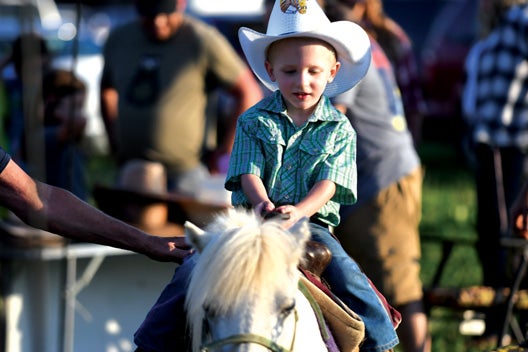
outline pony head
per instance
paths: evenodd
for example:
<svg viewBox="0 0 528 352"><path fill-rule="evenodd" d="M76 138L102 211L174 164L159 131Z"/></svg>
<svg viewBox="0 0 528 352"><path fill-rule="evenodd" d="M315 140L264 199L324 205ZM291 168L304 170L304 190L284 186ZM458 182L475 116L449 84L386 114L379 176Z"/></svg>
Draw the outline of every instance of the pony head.
<svg viewBox="0 0 528 352"><path fill-rule="evenodd" d="M193 338L193 348L196 352L204 343L218 341L220 346L214 346L217 351L252 351L269 351L260 342L246 341L241 338L259 337L259 341L265 340L270 343L286 347L297 346L301 350L301 340L305 339L310 345L303 347L317 351L310 335L320 336L315 318L311 324L315 330L301 337L295 333L302 324L298 323L301 310L310 309L309 302L306 308L298 290L299 273L297 267L303 257L306 242L310 236L307 217L289 229L281 227L280 222L272 220L264 221L252 212L238 209L232 209L216 217L204 230L190 223L185 223L186 239L198 252L199 256L191 277L186 297L186 306L189 324ZM208 336L201 336L205 330Z"/></svg>

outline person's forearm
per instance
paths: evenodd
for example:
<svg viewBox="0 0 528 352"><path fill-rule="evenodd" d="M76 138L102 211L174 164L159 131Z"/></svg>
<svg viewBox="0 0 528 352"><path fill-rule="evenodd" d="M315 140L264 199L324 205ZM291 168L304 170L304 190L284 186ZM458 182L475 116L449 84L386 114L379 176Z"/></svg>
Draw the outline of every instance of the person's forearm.
<svg viewBox="0 0 528 352"><path fill-rule="evenodd" d="M119 97L117 91L113 89L109 88L104 88L101 92L100 100L101 112L109 143L111 150L114 154L117 150L117 144L115 134L115 124L117 119L118 113L118 101Z"/></svg>
<svg viewBox="0 0 528 352"><path fill-rule="evenodd" d="M28 214L28 224L44 227L49 231L74 240L95 243L133 251L149 255L150 249L149 236L138 229L111 217L81 200L66 190L38 183L37 185L39 194L44 203L44 207L33 214Z"/></svg>
<svg viewBox="0 0 528 352"><path fill-rule="evenodd" d="M260 177L250 174L246 174L241 176L241 185L244 193L253 207L265 201L269 201L269 197Z"/></svg>
<svg viewBox="0 0 528 352"><path fill-rule="evenodd" d="M307 195L307 196L300 201L296 206L299 211L306 216L310 217L319 211L334 195L336 190L336 186L334 182L326 180L323 180L314 185L314 186Z"/></svg>

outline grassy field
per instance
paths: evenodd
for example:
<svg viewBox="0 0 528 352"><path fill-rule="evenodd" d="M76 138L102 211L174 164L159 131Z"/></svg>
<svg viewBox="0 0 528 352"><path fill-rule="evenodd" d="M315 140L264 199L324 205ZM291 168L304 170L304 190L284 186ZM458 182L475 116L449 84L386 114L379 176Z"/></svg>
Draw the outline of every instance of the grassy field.
<svg viewBox="0 0 528 352"><path fill-rule="evenodd" d="M425 285L431 285L437 267L441 259L442 249L440 241L430 241L431 237L449 239L462 242L455 246L452 253L447 262L439 283L440 287L460 287L478 285L481 279L481 269L472 242L477 238L474 227L476 214L475 193L473 177L470 169L466 162L459 156L459 152L455 146L445 143L424 143L419 150L426 171L423 188L423 214L420 228L422 237L422 277ZM472 347L470 338L459 333L458 329L461 318L461 312L455 312L449 309L436 307L431 310L430 319L430 329L434 352L456 352L483 351Z"/></svg>

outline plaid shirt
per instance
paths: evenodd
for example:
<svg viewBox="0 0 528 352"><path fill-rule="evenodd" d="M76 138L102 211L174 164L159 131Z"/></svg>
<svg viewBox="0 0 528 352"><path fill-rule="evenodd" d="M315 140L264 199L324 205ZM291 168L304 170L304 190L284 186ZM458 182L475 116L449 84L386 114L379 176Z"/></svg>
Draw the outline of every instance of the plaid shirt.
<svg viewBox="0 0 528 352"><path fill-rule="evenodd" d="M474 64L466 66L468 79L464 99L464 104L467 120L472 129L473 141L499 147L517 147L523 149L528 149L528 5L513 7L509 10L489 36L475 46L468 57Z"/></svg>
<svg viewBox="0 0 528 352"><path fill-rule="evenodd" d="M280 92L276 92L242 114L238 121L236 135L225 186L232 192L232 205L237 206L251 206L241 187L240 176L244 174L254 174L262 179L270 199L276 206L286 204L296 204L304 198L315 184L322 180L330 180L336 184L336 192L332 199L316 213L316 218L336 227L339 222L339 204L353 204L356 200L357 175L356 170L356 135L348 119L333 107L328 98L323 97L306 124L297 128L287 114Z"/></svg>

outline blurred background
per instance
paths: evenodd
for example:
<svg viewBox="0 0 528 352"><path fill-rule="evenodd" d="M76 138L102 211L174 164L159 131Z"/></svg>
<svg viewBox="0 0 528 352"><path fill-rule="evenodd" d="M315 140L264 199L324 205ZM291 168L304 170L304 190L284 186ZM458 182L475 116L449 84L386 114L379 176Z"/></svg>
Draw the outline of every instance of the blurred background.
<svg viewBox="0 0 528 352"><path fill-rule="evenodd" d="M387 14L400 24L411 38L421 77L421 85L429 109L422 126L422 139L417 147L426 170L423 192L423 218L421 226L423 257L423 280L427 286L436 279L435 285L456 288L479 284L481 275L473 245L476 235L474 228L475 216L475 194L470 162L464 154L463 129L460 104L461 91L464 81L464 59L477 37L477 0L384 0L383 4ZM99 83L103 62L101 51L110 29L135 17L135 10L130 0L85 0L80 2L59 0L0 0L0 61L10 53L12 41L22 32L37 31L44 36L52 52L54 66L74 70L88 85L88 98L84 109L89 119L84 142L89 154L89 184L112 183L114 175L107 158L108 150L106 135L99 109ZM262 31L263 0L188 0L187 12L214 25L229 38L234 47L239 48L236 32L242 25ZM433 351L478 351L470 343L470 338L459 333L459 328L464 312L442 307L432 307L430 313ZM447 244L455 244L441 272L437 271ZM7 80L14 75L13 67L9 64L2 68L2 77ZM127 344L107 349L108 352L129 351ZM5 134L0 123L0 143L4 143ZM125 331L124 335L131 341L132 336Z"/></svg>
<svg viewBox="0 0 528 352"><path fill-rule="evenodd" d="M130 0L84 0L79 3L71 0L35 0L32 6L31 1L11 0L0 0L0 59L9 53L11 43L21 32L34 30L44 34L54 57L54 66L74 69L89 85L89 94L86 105L89 122L86 135L95 153L107 153L104 128L100 117L98 98L98 83L102 66L101 50L110 29L129 20L136 15ZM460 128L460 94L463 77L463 63L466 55L477 34L476 12L478 0L383 0L386 13L399 23L411 38L421 74L423 90L429 109L423 125L423 132L425 140L453 138ZM188 12L217 26L230 40L234 46L238 48L237 30L242 25L257 28L262 27L263 0L239 1L189 0ZM12 67L8 66L1 72L7 78L14 74Z"/></svg>

